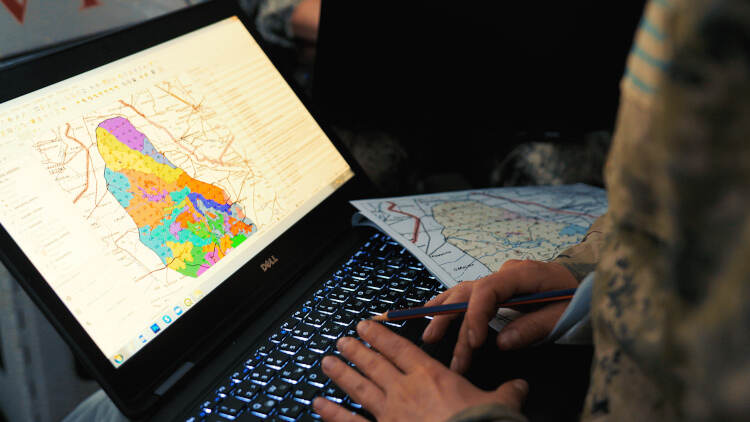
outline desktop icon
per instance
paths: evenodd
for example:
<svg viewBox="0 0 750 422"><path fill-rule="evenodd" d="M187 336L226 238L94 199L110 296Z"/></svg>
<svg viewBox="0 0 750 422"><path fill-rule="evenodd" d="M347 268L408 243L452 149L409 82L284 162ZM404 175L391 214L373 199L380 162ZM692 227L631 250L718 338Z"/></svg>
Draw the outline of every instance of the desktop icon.
<svg viewBox="0 0 750 422"><path fill-rule="evenodd" d="M121 364L124 360L123 356L119 354L118 354L113 357L115 358L113 358L116 364Z"/></svg>
<svg viewBox="0 0 750 422"><path fill-rule="evenodd" d="M183 310L180 306L175 306L173 309L176 315L178 315L178 316L182 314Z"/></svg>
<svg viewBox="0 0 750 422"><path fill-rule="evenodd" d="M172 321L171 317L168 315L164 315L162 318L163 321L167 324L171 323Z"/></svg>
<svg viewBox="0 0 750 422"><path fill-rule="evenodd" d="M153 333L156 333L160 331L160 327L155 323L150 326L150 327Z"/></svg>

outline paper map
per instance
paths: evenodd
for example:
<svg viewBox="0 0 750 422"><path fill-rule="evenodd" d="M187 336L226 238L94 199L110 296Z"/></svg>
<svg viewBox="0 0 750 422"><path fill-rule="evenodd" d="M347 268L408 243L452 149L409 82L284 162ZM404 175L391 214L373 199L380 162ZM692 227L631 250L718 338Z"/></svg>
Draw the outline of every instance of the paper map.
<svg viewBox="0 0 750 422"><path fill-rule="evenodd" d="M357 209L383 231L407 248L448 288L462 281L478 279L498 270L509 259L551 260L568 247L580 242L595 219L607 210L607 202L605 190L582 184L574 185L494 188L412 196L351 201Z"/></svg>

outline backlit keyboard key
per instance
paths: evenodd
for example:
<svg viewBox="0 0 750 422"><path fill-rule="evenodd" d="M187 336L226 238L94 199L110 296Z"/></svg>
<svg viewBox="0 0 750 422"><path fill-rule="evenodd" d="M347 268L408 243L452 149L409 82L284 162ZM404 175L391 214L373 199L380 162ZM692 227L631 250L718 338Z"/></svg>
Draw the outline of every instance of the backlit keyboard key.
<svg viewBox="0 0 750 422"><path fill-rule="evenodd" d="M217 408L217 412L221 415L232 419L236 418L246 404L245 402L233 397L229 397L221 403Z"/></svg>
<svg viewBox="0 0 750 422"><path fill-rule="evenodd" d="M337 403L341 403L346 396L346 394L338 387L332 383L323 390L322 394L327 398Z"/></svg>
<svg viewBox="0 0 750 422"><path fill-rule="evenodd" d="M362 312L365 308L366 302L358 299L354 299L349 301L343 306L344 310L351 313L358 314Z"/></svg>
<svg viewBox="0 0 750 422"><path fill-rule="evenodd" d="M331 314L335 312L339 308L340 304L339 302L335 302L329 299L324 299L317 305L316 310L325 314Z"/></svg>
<svg viewBox="0 0 750 422"><path fill-rule="evenodd" d="M269 367L275 369L279 369L285 366L286 364L291 358L289 355L277 350L268 355L265 359L265 363L266 367Z"/></svg>
<svg viewBox="0 0 750 422"><path fill-rule="evenodd" d="M289 365L283 369L279 373L279 375L283 380L292 384L296 384L300 381L307 371L307 369L301 366L295 365Z"/></svg>
<svg viewBox="0 0 750 422"><path fill-rule="evenodd" d="M279 379L276 379L267 385L264 390L267 395L271 397L279 400L283 399L286 395L291 389L292 385Z"/></svg>
<svg viewBox="0 0 750 422"><path fill-rule="evenodd" d="M278 346L278 350L283 353L290 355L296 354L301 348L305 344L302 340L289 336L281 342Z"/></svg>
<svg viewBox="0 0 750 422"><path fill-rule="evenodd" d="M249 410L253 412L253 413L262 417L268 416L268 415L273 409L276 405L277 401L272 399L265 395L261 395L248 406Z"/></svg>
<svg viewBox="0 0 750 422"><path fill-rule="evenodd" d="M408 280L400 279L393 279L389 282L388 286L391 291L404 292L408 288L411 286L412 282Z"/></svg>
<svg viewBox="0 0 750 422"><path fill-rule="evenodd" d="M355 294L356 299L367 302L372 301L375 296L376 296L378 292L377 290L367 289L359 289Z"/></svg>
<svg viewBox="0 0 750 422"><path fill-rule="evenodd" d="M245 382L240 387L236 388L233 392L233 396L238 399L248 402L252 400L261 389L261 385Z"/></svg>
<svg viewBox="0 0 750 422"><path fill-rule="evenodd" d="M255 369L251 372L248 378L251 382L261 385L265 385L275 376L275 371L269 367L264 366Z"/></svg>
<svg viewBox="0 0 750 422"><path fill-rule="evenodd" d="M377 277L386 279L390 279L395 275L396 271L395 269L388 267L382 267L374 271Z"/></svg>
<svg viewBox="0 0 750 422"><path fill-rule="evenodd" d="M318 353L325 353L328 349L333 341L332 339L324 337L318 333L310 340L307 346L309 350L314 351Z"/></svg>
<svg viewBox="0 0 750 422"><path fill-rule="evenodd" d="M348 312L343 312L341 311L331 316L330 321L340 325L347 326L351 325L354 320L354 316Z"/></svg>
<svg viewBox="0 0 750 422"><path fill-rule="evenodd" d="M200 411L207 415L213 413L215 407L215 403L211 401L205 401L200 407Z"/></svg>
<svg viewBox="0 0 750 422"><path fill-rule="evenodd" d="M315 333L317 327L307 324L301 324L292 331L292 336L300 340L305 341L309 340Z"/></svg>
<svg viewBox="0 0 750 422"><path fill-rule="evenodd" d="M356 279L349 277L345 277L342 281L339 286L344 290L349 291L353 291L357 289L363 281L358 279Z"/></svg>
<svg viewBox="0 0 750 422"><path fill-rule="evenodd" d="M318 360L320 356L316 353L307 351L303 351L298 354L294 358L295 363L305 368L309 368L315 364Z"/></svg>
<svg viewBox="0 0 750 422"><path fill-rule="evenodd" d="M331 321L327 321L320 329L320 334L324 336L333 339L337 339L346 328L347 327L335 323Z"/></svg>
<svg viewBox="0 0 750 422"><path fill-rule="evenodd" d="M338 302L342 302L346 301L349 297L351 293L351 292L345 290L340 287L338 287L334 289L328 294L328 298L333 301Z"/></svg>
<svg viewBox="0 0 750 422"><path fill-rule="evenodd" d="M215 395L222 398L226 397L231 391L233 387L234 384L230 381L222 384L215 390Z"/></svg>
<svg viewBox="0 0 750 422"><path fill-rule="evenodd" d="M292 391L291 395L295 400L305 404L310 404L313 398L318 394L319 390L317 387L307 384L298 384Z"/></svg>
<svg viewBox="0 0 750 422"><path fill-rule="evenodd" d="M312 385L318 387L323 387L329 380L328 376L323 373L320 367L320 365L316 365L307 375L307 382Z"/></svg>
<svg viewBox="0 0 750 422"><path fill-rule="evenodd" d="M304 319L305 323L311 325L315 327L319 327L325 322L328 317L327 315L322 313L318 311L313 311Z"/></svg>
<svg viewBox="0 0 750 422"><path fill-rule="evenodd" d="M280 403L278 407L279 411L279 415L295 420L304 410L305 406L291 398L289 398Z"/></svg>
<svg viewBox="0 0 750 422"><path fill-rule="evenodd" d="M291 331L299 322L299 320L293 318L289 318L283 322L282 323L280 327L280 328L284 330Z"/></svg>
<svg viewBox="0 0 750 422"><path fill-rule="evenodd" d="M370 271L362 268L356 268L351 271L350 274L353 279L363 280L367 279L370 273Z"/></svg>
<svg viewBox="0 0 750 422"><path fill-rule="evenodd" d="M270 336L268 340L273 343L277 344L281 341L288 335L289 331L284 330L280 330Z"/></svg>
<svg viewBox="0 0 750 422"><path fill-rule="evenodd" d="M390 305L389 304L377 301L374 301L368 305L367 310L370 314L377 315L381 314L391 309Z"/></svg>
<svg viewBox="0 0 750 422"><path fill-rule="evenodd" d="M275 347L273 343L267 341L256 349L256 353L266 356L274 347Z"/></svg>
<svg viewBox="0 0 750 422"><path fill-rule="evenodd" d="M369 279L365 281L365 283L362 287L374 290L380 290L384 288L387 282L387 280L382 278L376 278Z"/></svg>

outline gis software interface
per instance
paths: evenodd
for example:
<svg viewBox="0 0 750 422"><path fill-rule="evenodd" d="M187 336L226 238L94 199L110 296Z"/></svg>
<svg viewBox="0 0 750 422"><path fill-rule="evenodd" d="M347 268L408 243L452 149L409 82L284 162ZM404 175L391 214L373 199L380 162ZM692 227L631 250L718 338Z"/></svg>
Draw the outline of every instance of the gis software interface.
<svg viewBox="0 0 750 422"><path fill-rule="evenodd" d="M120 366L288 228L352 177L353 172L239 20L235 16L0 105L0 218L2 224L111 363Z"/></svg>

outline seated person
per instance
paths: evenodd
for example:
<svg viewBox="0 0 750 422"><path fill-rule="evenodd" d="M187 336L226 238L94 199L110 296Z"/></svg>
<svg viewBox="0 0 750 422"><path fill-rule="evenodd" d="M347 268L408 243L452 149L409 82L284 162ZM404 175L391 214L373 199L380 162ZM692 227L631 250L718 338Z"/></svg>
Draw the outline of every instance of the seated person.
<svg viewBox="0 0 750 422"><path fill-rule="evenodd" d="M487 323L495 315L496 305L515 294L574 287L582 276L596 269L591 308L595 352L589 391L583 410L582 420L750 420L750 336L750 165L750 124L746 118L750 108L750 90L750 4L739 0L689 2L651 0L641 22L621 85L622 94L615 137L605 170L610 211L593 225L583 242L560 255L553 263L509 261L498 272L478 281L462 283L432 300L428 305L468 301L470 306L463 319L450 370L398 335L371 321L361 322L357 331L372 349L351 338L340 339L338 347L344 357L356 364L359 373L333 356L323 359L324 373L380 420L523 421L519 410L529 387L524 380L513 380L490 392L479 390L459 374L469 367L472 352L487 339ZM547 336L566 306L558 303L526 315L505 327L496 338L500 350L523 347ZM364 421L327 399L317 397L313 406L325 421ZM425 341L435 341L443 336L450 316L435 317L424 332Z"/></svg>

